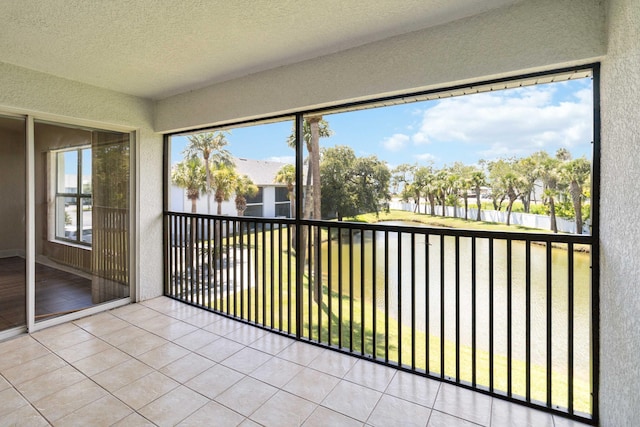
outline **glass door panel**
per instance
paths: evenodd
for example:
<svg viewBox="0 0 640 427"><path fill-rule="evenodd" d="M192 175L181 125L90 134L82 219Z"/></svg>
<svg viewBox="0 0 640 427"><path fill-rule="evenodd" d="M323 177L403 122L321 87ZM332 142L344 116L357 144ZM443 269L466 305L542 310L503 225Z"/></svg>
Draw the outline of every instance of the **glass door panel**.
<svg viewBox="0 0 640 427"><path fill-rule="evenodd" d="M85 309L99 304L130 296L129 265L130 137L128 133L113 132L41 122L34 123L36 229L35 318L36 322Z"/></svg>
<svg viewBox="0 0 640 427"><path fill-rule="evenodd" d="M26 205L26 141L25 120L21 118L6 117L0 116L0 332L26 324Z"/></svg>

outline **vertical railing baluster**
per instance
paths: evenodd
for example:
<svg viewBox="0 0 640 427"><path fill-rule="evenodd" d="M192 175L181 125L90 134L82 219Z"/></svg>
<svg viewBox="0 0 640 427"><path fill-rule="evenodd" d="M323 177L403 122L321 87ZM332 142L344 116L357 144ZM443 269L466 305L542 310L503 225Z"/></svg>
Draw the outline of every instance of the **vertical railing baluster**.
<svg viewBox="0 0 640 427"><path fill-rule="evenodd" d="M389 233L386 229L384 232L384 263L385 267L384 280L384 313L385 335L385 363L389 363Z"/></svg>
<svg viewBox="0 0 640 427"><path fill-rule="evenodd" d="M425 269L425 341L425 372L430 375L430 258L429 260L430 252L430 235L425 233L425 257L424 261Z"/></svg>
<svg viewBox="0 0 640 427"><path fill-rule="evenodd" d="M328 276L327 278L328 298L327 305L328 309L327 320L327 327L328 345L331 346L333 341L332 334L332 302L333 270L332 247L332 229L329 225L327 228L327 272Z"/></svg>
<svg viewBox="0 0 640 427"><path fill-rule="evenodd" d="M294 227L290 222L287 226L287 255L288 253L287 260L287 332L291 335L292 317L291 305L293 301L291 289L292 269L292 258L293 260L292 252L292 227Z"/></svg>
<svg viewBox="0 0 640 427"><path fill-rule="evenodd" d="M397 285L396 289L397 295L397 314L398 318L397 325L397 333L398 337L397 341L398 353L398 360L397 362L398 366L402 366L402 236L403 238L401 230L396 232L397 238Z"/></svg>
<svg viewBox="0 0 640 427"><path fill-rule="evenodd" d="M353 353L354 342L353 344L354 329L353 325L354 307L353 298L354 300L354 286L353 263L353 259L354 255L353 250L353 242L354 238L353 233L353 229L349 228L349 292L349 351Z"/></svg>
<svg viewBox="0 0 640 427"><path fill-rule="evenodd" d="M226 263L225 262L226 268L226 313L231 314L231 291L230 287L231 283L231 271L230 244L229 221L225 219L225 235L226 241L224 247L225 247Z"/></svg>
<svg viewBox="0 0 640 427"><path fill-rule="evenodd" d="M377 233L376 230L372 230L372 245L371 243L372 251L372 275L371 273L372 281L372 350L372 356L374 360L377 359L377 285L378 277L376 269L377 267L376 259L377 257L377 249L376 251L377 241L376 237Z"/></svg>
<svg viewBox="0 0 640 427"><path fill-rule="evenodd" d="M237 276L238 265L236 257L237 257L237 231L236 233L237 221L235 220L230 220L227 222L232 224L231 230L232 236L231 253L232 255L228 262L228 263L232 265L233 279L232 289L233 299L233 314L236 318L238 315L238 280L237 282L238 274Z"/></svg>
<svg viewBox="0 0 640 427"><path fill-rule="evenodd" d="M573 376L574 370L574 289L574 247L573 243L568 243L568 267L568 334L567 336L568 340L568 411L570 415L574 415L574 386L573 388L574 380Z"/></svg>
<svg viewBox="0 0 640 427"><path fill-rule="evenodd" d="M212 301L212 275L215 274L215 268L213 256L212 235L211 231L212 229L212 219L208 218L206 222L207 226L207 266L208 264L207 273L207 302L206 306L210 309L213 308Z"/></svg>
<svg viewBox="0 0 640 427"><path fill-rule="evenodd" d="M341 350L343 347L343 342L342 338L343 332L343 267L343 262L342 258L343 254L342 243L342 233L343 229L338 226L338 346Z"/></svg>
<svg viewBox="0 0 640 427"><path fill-rule="evenodd" d="M204 218L198 218L198 224L200 232L199 237L200 235L200 264L198 270L199 281L198 294L198 305L203 306L204 304L204 298L205 276L206 254L205 245L204 222L205 222Z"/></svg>
<svg viewBox="0 0 640 427"><path fill-rule="evenodd" d="M546 370L547 378L546 382L547 390L547 399L546 406L551 409L552 405L552 368L553 370L552 349L553 340L552 333L552 303L553 299L552 282L552 243L547 241L546 248Z"/></svg>
<svg viewBox="0 0 640 427"><path fill-rule="evenodd" d="M258 248L261 243L261 239L259 239L258 234L258 222L256 221L252 224L254 224L254 318L256 324L260 324L260 301L259 294L263 281L260 277L260 252ZM263 238L264 236L264 228L260 232ZM262 250L264 253L264 247L262 246Z"/></svg>
<svg viewBox="0 0 640 427"><path fill-rule="evenodd" d="M244 232L245 227L246 223L241 220L238 222L239 228L239 235L240 243L239 241L240 260L239 264L240 272L240 317L246 320L245 313L244 308L245 310L244 302L245 304L244 293L245 282L244 265L244 253L245 249Z"/></svg>
<svg viewBox="0 0 640 427"><path fill-rule="evenodd" d="M489 312L489 391L494 392L494 305L494 239L489 237Z"/></svg>
<svg viewBox="0 0 640 427"><path fill-rule="evenodd" d="M219 280L221 273L221 254L219 246L220 239L219 238L219 232L218 219L213 219L213 230L212 230L214 262L213 267L213 279L214 301L213 308L216 310L220 310L220 303L219 301L221 297L221 287L220 290L220 296L218 292L219 284Z"/></svg>
<svg viewBox="0 0 640 427"><path fill-rule="evenodd" d="M512 398L512 330L513 332L512 323L512 261L513 263L512 254L512 239L507 239L507 294L507 396Z"/></svg>
<svg viewBox="0 0 640 427"><path fill-rule="evenodd" d="M279 222L278 227L278 247L276 252L278 259L278 268L279 266L278 278L278 330L282 331L284 330L283 325L283 265L283 228L284 224Z"/></svg>
<svg viewBox="0 0 640 427"><path fill-rule="evenodd" d="M455 323L455 361L456 383L460 383L460 240L458 235L456 235L454 240L455 252L455 308L456 312Z"/></svg>
<svg viewBox="0 0 640 427"><path fill-rule="evenodd" d="M471 329L472 327L472 386L477 387L477 308L476 304L477 280L476 248L476 238L474 235L471 239L471 284L472 322Z"/></svg>
<svg viewBox="0 0 640 427"><path fill-rule="evenodd" d="M307 259L308 259L307 266L308 283L307 304L308 336L309 340L313 340L313 309L313 289L315 285L315 278L313 275L313 226L309 224L308 228L308 232Z"/></svg>
<svg viewBox="0 0 640 427"><path fill-rule="evenodd" d="M445 378L445 238L442 233L440 236L440 372L440 377Z"/></svg>
<svg viewBox="0 0 640 427"><path fill-rule="evenodd" d="M360 351L361 355L365 355L365 337L366 333L365 324L365 312L366 308L365 287L366 274L365 265L365 230L361 228L360 233L360 258L361 256L360 265L360 293L361 321L360 328L361 336Z"/></svg>
<svg viewBox="0 0 640 427"><path fill-rule="evenodd" d="M270 324L269 326L272 330L275 326L275 295L274 297L275 291L274 287L275 283L275 270L276 264L274 260L275 254L275 240L274 223L270 223L270 230L269 235L270 245L269 243L270 252L267 257L268 263L270 267L270 276L269 274L270 282Z"/></svg>
<svg viewBox="0 0 640 427"><path fill-rule="evenodd" d="M531 402L531 348L532 344L531 339L531 241L527 240L525 243L525 302L526 306L525 310L526 346L525 366L526 372L525 377L526 393L525 395L527 402Z"/></svg>
<svg viewBox="0 0 640 427"><path fill-rule="evenodd" d="M411 367L414 371L416 367L415 363L416 355L416 286L415 279L416 273L415 269L416 261L416 251L415 232L411 232L411 237Z"/></svg>
<svg viewBox="0 0 640 427"><path fill-rule="evenodd" d="M316 305L317 307L317 330L318 342L322 344L322 322L321 318L322 312L321 308L323 300L322 281L322 249L321 228L319 225L316 230L317 236L315 247L316 253L317 251L317 256L315 257L317 264L313 270L317 273L316 282L316 288L318 292L318 300Z"/></svg>
<svg viewBox="0 0 640 427"><path fill-rule="evenodd" d="M267 294L267 283L268 279L267 270L267 250L268 252L267 240L266 240L268 228L266 223L262 223L262 265L261 288L262 316L262 326L266 326L267 323L266 318L267 314L266 310Z"/></svg>

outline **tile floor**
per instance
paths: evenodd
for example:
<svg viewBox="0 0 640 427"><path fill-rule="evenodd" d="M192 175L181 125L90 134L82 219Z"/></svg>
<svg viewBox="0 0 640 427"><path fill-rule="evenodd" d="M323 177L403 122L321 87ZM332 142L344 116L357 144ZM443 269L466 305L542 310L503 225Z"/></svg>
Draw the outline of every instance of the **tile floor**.
<svg viewBox="0 0 640 427"><path fill-rule="evenodd" d="M161 297L138 304L134 304L0 343L0 425L37 426L173 426L364 426L583 426L578 423L462 389L347 356L264 331Z"/></svg>

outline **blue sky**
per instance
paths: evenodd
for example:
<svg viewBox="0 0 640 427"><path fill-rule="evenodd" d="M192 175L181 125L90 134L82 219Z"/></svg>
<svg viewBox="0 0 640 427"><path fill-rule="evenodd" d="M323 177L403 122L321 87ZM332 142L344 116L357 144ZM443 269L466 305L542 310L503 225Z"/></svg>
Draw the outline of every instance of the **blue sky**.
<svg viewBox="0 0 640 427"><path fill-rule="evenodd" d="M360 156L375 155L393 167L403 163L433 164L440 167L459 161L469 164L477 164L480 159L491 160L513 156L522 157L543 149L552 154L560 148L566 148L576 157L585 156L591 159L592 123L592 79L577 80L438 100L336 114L324 115L334 133L332 137L321 139L321 146L349 145ZM293 162L294 153L285 143L292 130L292 121L233 129L227 137L229 142L228 149L237 157ZM179 161L186 142L186 137L172 137L172 163Z"/></svg>

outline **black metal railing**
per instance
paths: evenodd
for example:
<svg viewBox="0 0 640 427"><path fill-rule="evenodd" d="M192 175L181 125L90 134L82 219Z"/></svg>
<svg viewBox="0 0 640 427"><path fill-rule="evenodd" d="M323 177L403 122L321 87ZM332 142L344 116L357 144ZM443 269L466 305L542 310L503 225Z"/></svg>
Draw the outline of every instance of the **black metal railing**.
<svg viewBox="0 0 640 427"><path fill-rule="evenodd" d="M585 421L592 422L598 398L593 389L594 357L597 347L594 332L598 312L591 307L598 291L591 269L592 236L465 230L398 225L212 216L166 212L166 265L165 292L168 296L278 332L382 363Z"/></svg>

